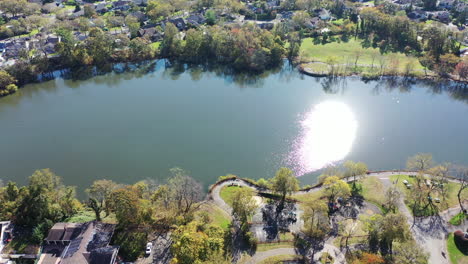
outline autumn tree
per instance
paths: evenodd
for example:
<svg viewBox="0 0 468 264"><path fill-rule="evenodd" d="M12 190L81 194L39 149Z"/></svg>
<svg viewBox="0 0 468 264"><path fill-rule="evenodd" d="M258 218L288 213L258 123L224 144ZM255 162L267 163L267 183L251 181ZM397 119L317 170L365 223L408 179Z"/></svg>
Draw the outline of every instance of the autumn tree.
<svg viewBox="0 0 468 264"><path fill-rule="evenodd" d="M349 246L348 248L349 243L349 239L353 237L358 231L359 226L359 222L355 219L346 219L348 220L343 220L338 223L338 230L339 234L345 241L345 246L347 253L349 250ZM340 245L341 247L341 242Z"/></svg>
<svg viewBox="0 0 468 264"><path fill-rule="evenodd" d="M393 254L393 246L394 242L402 243L407 241L410 237L410 233L406 218L403 214L395 214L391 213L384 216L379 215L375 215L368 217L363 218L363 220L365 227L369 234L369 242L372 250L373 247L375 251L376 245L380 245L380 250L384 253Z"/></svg>
<svg viewBox="0 0 468 264"><path fill-rule="evenodd" d="M414 241L410 240L402 243L397 243L394 248L393 261L396 264L405 264L409 263L416 264L424 264L428 263L429 255L425 252L423 248Z"/></svg>
<svg viewBox="0 0 468 264"><path fill-rule="evenodd" d="M271 179L272 184L272 188L275 192L281 196L281 203L280 207L282 208L283 205L287 195L298 190L299 188L299 182L293 173L293 171L287 168L280 168L276 173L275 177Z"/></svg>
<svg viewBox="0 0 468 264"><path fill-rule="evenodd" d="M346 198L350 196L351 195L351 191L349 186L345 181L341 180L336 176L332 176L325 178L325 179L323 183L324 193L328 198L329 202L333 202L339 197Z"/></svg>
<svg viewBox="0 0 468 264"><path fill-rule="evenodd" d="M17 80L11 75L7 72L2 70L0 70L0 97L6 95L16 92L17 88L16 84L17 82Z"/></svg>
<svg viewBox="0 0 468 264"><path fill-rule="evenodd" d="M345 176L346 178L353 177L353 184L357 183L356 182L356 176L361 176L366 174L368 170L367 166L365 163L361 162L346 161L344 164L345 169Z"/></svg>
<svg viewBox="0 0 468 264"><path fill-rule="evenodd" d="M109 206L108 201L113 190L115 190L118 186L116 183L110 180L96 180L89 188L85 190L89 197L89 205L96 215L96 219L100 219L100 214L103 209L106 213L106 217L108 215L110 210Z"/></svg>
<svg viewBox="0 0 468 264"><path fill-rule="evenodd" d="M460 80L466 80L468 77L468 62L464 61L462 61L458 63L455 68L455 71L459 77Z"/></svg>
<svg viewBox="0 0 468 264"><path fill-rule="evenodd" d="M247 225L248 221L253 215L258 206L253 198L253 194L252 190L245 188L239 188L234 191L233 195L233 199L232 208L233 214L241 223L244 227Z"/></svg>
<svg viewBox="0 0 468 264"><path fill-rule="evenodd" d="M393 245L394 241L403 242L407 241L410 235L408 226L406 221L406 217L401 214L386 214L380 223L380 231L383 242L387 244L390 254L392 254L393 250Z"/></svg>
<svg viewBox="0 0 468 264"><path fill-rule="evenodd" d="M179 54L182 47L181 42L181 41L178 35L179 31L175 25L171 23L167 23L165 29L164 33L164 37L161 43L160 50L161 48L161 55L165 57L173 57Z"/></svg>
<svg viewBox="0 0 468 264"><path fill-rule="evenodd" d="M409 170L424 171L425 171L431 167L433 163L432 156L432 154L428 153L420 153L408 158L407 163L407 167Z"/></svg>
<svg viewBox="0 0 468 264"><path fill-rule="evenodd" d="M452 54L445 54L441 56L440 55L440 60L438 64L436 65L435 69L439 75L444 77L448 76L455 71L455 67L460 61L459 57L456 56Z"/></svg>
<svg viewBox="0 0 468 264"><path fill-rule="evenodd" d="M322 240L331 229L329 221L327 205L324 201L319 200L317 201L310 201L304 204L304 214L301 216L304 221L304 225L303 232L309 237L315 239Z"/></svg>
<svg viewBox="0 0 468 264"><path fill-rule="evenodd" d="M0 1L0 9L7 13L11 14L14 17L21 13L25 12L26 9L28 5L28 2L25 0L4 0Z"/></svg>
<svg viewBox="0 0 468 264"><path fill-rule="evenodd" d="M118 222L120 226L126 226L137 225L141 224L140 221L140 217L141 209L139 199L137 193L134 188L130 186L126 186L115 190L110 193L110 199L109 197L110 206L115 214Z"/></svg>
<svg viewBox="0 0 468 264"><path fill-rule="evenodd" d="M178 214L185 216L192 214L194 210L198 209L203 198L203 193L201 184L196 181L191 177L189 176L187 172L179 168L174 168L170 170L172 175L168 182L168 186L170 193L170 198L175 205Z"/></svg>
<svg viewBox="0 0 468 264"><path fill-rule="evenodd" d="M401 194L399 190L395 186L389 187L385 193L385 205L386 209L390 212L396 213L398 207L399 201L400 203Z"/></svg>
<svg viewBox="0 0 468 264"><path fill-rule="evenodd" d="M36 170L33 175L29 177L29 185L23 191L23 196L22 200L18 202L18 206L15 219L16 224L25 226L34 227L38 225L45 220L49 220L53 222L62 221L76 213L82 206L76 198L75 188L70 186L66 186L62 184L61 177L58 176L49 169L43 169L41 170Z"/></svg>
<svg viewBox="0 0 468 264"><path fill-rule="evenodd" d="M172 232L171 237L173 241L171 248L171 251L174 257L171 263L189 264L196 263L202 263L209 260L214 255L221 254L223 253L224 239L224 232L221 227L212 225L206 225L193 221L186 225L182 225Z"/></svg>

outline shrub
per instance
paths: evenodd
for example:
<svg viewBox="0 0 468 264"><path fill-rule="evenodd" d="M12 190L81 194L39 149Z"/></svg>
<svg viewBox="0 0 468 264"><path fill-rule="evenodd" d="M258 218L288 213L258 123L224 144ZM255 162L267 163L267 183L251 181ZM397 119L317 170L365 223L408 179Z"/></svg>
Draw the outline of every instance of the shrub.
<svg viewBox="0 0 468 264"><path fill-rule="evenodd" d="M270 184L268 181L263 178L260 178L256 183L259 187L264 188L269 188Z"/></svg>
<svg viewBox="0 0 468 264"><path fill-rule="evenodd" d="M221 181L232 179L236 179L237 177L237 176L232 174L228 174L224 176L219 176L218 181L218 182Z"/></svg>
<svg viewBox="0 0 468 264"><path fill-rule="evenodd" d="M465 218L468 218L463 212L460 212L460 213L456 215L450 219L449 223L453 225L458 226L462 224Z"/></svg>

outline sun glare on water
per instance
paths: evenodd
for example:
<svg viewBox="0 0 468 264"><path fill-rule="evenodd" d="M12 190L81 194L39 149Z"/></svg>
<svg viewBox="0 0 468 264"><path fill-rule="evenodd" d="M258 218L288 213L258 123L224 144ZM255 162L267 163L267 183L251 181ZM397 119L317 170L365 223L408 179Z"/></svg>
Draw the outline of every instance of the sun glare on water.
<svg viewBox="0 0 468 264"><path fill-rule="evenodd" d="M299 136L295 141L295 146L290 158L297 174L302 175L322 168L337 161L344 159L351 150L354 139L355 139L358 125L356 118L350 108L344 103L332 101L327 101L319 104L312 108L304 117L300 123L301 128L301 132Z"/></svg>

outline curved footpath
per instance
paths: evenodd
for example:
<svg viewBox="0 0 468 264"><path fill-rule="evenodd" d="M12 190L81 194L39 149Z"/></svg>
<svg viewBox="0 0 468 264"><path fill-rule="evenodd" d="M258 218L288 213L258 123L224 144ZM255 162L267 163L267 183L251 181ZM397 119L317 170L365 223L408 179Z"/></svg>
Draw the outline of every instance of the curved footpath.
<svg viewBox="0 0 468 264"><path fill-rule="evenodd" d="M447 224L448 220L457 212L457 208L451 208L443 212L438 216L419 218L413 225L413 216L404 203L404 198L401 197L399 205L399 211L406 216L409 225L414 238L430 255L429 263L446 264L450 264L446 248L446 234L460 228L459 227L455 228ZM245 187L249 187L261 191L258 187L240 178L225 181L218 184L211 189L209 196L218 206L228 213L232 214L232 208L220 197L220 192L223 187L234 184ZM357 176L357 179L371 176L379 178L387 189L396 183L390 181L389 177L393 175L418 175L418 172L410 171L379 171L377 172L370 172L365 175ZM296 255L295 248L280 248L262 252L257 252L248 263L257 263L270 257L281 255ZM327 252L335 258L335 263L344 264L346 263L344 255L339 249L329 243L325 243L324 248L321 252ZM299 191L292 194L299 195L318 191L322 189L322 186L317 186L305 191ZM348 178L346 181L351 182L353 178ZM455 178L448 181L458 182ZM468 228L468 222L465 226L461 228ZM317 259L322 254L316 254ZM425 176L432 176L427 174Z"/></svg>

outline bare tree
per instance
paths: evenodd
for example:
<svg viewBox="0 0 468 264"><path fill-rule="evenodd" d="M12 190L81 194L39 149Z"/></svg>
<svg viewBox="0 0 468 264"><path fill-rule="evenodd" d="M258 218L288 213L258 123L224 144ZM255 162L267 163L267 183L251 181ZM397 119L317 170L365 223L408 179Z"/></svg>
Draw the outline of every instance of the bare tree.
<svg viewBox="0 0 468 264"><path fill-rule="evenodd" d="M395 213L398 206L399 201L401 197L401 194L399 190L394 186L392 186L386 191L385 196L385 204L388 210L393 212L394 213Z"/></svg>
<svg viewBox="0 0 468 264"><path fill-rule="evenodd" d="M387 61L385 57L386 56L380 56L379 59L380 71L380 75L384 75L387 63Z"/></svg>
<svg viewBox="0 0 468 264"><path fill-rule="evenodd" d="M362 50L358 50L354 52L354 64L355 68L357 68L357 64L359 59L362 55L362 53L363 55Z"/></svg>
<svg viewBox="0 0 468 264"><path fill-rule="evenodd" d="M411 170L424 171L425 171L431 167L433 163L432 156L430 153L419 153L407 159L407 168Z"/></svg>
<svg viewBox="0 0 468 264"><path fill-rule="evenodd" d="M468 189L468 168L462 168L458 170L457 174L457 178L458 178L460 183L460 187L457 193L457 196L460 207L462 212L465 213L466 213L466 209L464 208L462 199L461 197L464 190Z"/></svg>
<svg viewBox="0 0 468 264"><path fill-rule="evenodd" d="M203 196L202 188L201 184L196 181L191 177L183 170L179 168L174 168L170 170L173 175L169 180L169 184L168 185L171 199L175 204L177 211L185 216L190 213L201 205L200 201L202 200Z"/></svg>

